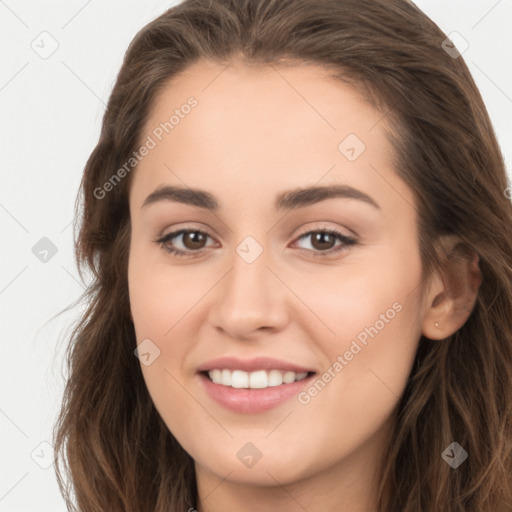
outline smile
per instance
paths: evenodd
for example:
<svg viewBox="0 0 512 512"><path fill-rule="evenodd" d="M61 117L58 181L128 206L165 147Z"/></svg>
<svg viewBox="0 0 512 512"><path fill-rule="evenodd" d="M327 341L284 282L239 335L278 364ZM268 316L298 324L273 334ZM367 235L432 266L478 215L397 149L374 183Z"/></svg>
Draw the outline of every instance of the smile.
<svg viewBox="0 0 512 512"><path fill-rule="evenodd" d="M227 369L214 369L207 372L209 379L214 383L229 387L240 389L261 389L269 387L281 386L283 384L290 384L294 382L303 380L308 376L308 372L298 372L279 370L275 369L271 370L260 370L249 372L237 369L233 370Z"/></svg>

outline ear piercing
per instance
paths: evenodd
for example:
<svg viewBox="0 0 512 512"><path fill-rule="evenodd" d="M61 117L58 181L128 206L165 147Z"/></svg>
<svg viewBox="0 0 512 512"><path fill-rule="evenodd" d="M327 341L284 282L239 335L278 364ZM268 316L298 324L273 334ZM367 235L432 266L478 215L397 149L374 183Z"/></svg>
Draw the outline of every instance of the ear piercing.
<svg viewBox="0 0 512 512"><path fill-rule="evenodd" d="M435 327L440 327L440 325L436 320L435 325Z"/></svg>

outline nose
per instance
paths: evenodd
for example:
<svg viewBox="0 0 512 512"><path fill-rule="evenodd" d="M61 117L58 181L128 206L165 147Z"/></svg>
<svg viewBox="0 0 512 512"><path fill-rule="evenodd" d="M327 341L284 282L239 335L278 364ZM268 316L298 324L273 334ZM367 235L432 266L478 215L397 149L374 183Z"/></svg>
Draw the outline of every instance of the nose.
<svg viewBox="0 0 512 512"><path fill-rule="evenodd" d="M272 333L283 329L289 321L289 310L287 303L289 292L284 284L276 276L276 270L269 268L268 252L264 251L255 261L249 262L235 252L231 260L231 269L214 289L209 316L210 323L215 329L236 339L253 339L264 333Z"/></svg>

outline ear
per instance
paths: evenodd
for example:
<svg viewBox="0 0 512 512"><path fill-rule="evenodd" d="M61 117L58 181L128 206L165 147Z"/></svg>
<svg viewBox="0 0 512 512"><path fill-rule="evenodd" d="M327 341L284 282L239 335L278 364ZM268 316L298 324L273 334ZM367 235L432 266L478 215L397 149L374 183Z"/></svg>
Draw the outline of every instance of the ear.
<svg viewBox="0 0 512 512"><path fill-rule="evenodd" d="M441 266L432 273L426 294L422 330L424 336L433 340L440 340L446 338L454 333L465 324L474 307L480 285L482 281L482 276L479 266L479 257L477 253L461 241L457 236L447 236L440 240L443 254Z"/></svg>

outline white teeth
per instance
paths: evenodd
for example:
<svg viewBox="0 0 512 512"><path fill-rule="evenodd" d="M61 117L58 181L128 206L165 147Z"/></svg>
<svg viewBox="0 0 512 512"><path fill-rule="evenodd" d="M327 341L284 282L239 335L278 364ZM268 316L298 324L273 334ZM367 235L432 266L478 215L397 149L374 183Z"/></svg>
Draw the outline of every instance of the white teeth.
<svg viewBox="0 0 512 512"><path fill-rule="evenodd" d="M262 370L261 371L251 372L249 375L249 388L264 388L268 387L268 376L266 371Z"/></svg>
<svg viewBox="0 0 512 512"><path fill-rule="evenodd" d="M295 373L289 371L285 373L283 377L283 383L287 384L291 383L295 381Z"/></svg>
<svg viewBox="0 0 512 512"><path fill-rule="evenodd" d="M214 370L213 370L209 373L211 380L215 383L220 384L221 382L222 376L221 378L222 374L221 370L217 369Z"/></svg>
<svg viewBox="0 0 512 512"><path fill-rule="evenodd" d="M221 379L220 384L227 386L231 386L231 371L229 370L223 369L221 375Z"/></svg>
<svg viewBox="0 0 512 512"><path fill-rule="evenodd" d="M269 370L271 371L261 370L251 372L247 372L240 370L218 369L214 369L208 372L209 377L214 383L235 388L254 389L260 389L287 384L302 380L307 377L307 372L296 373L291 371Z"/></svg>
<svg viewBox="0 0 512 512"><path fill-rule="evenodd" d="M272 370L269 372L268 381L268 385L271 386L277 386L282 384L283 382L283 376L281 371L277 370Z"/></svg>
<svg viewBox="0 0 512 512"><path fill-rule="evenodd" d="M248 388L249 386L249 374L246 372L238 370L234 370L231 374L231 386L235 388Z"/></svg>

